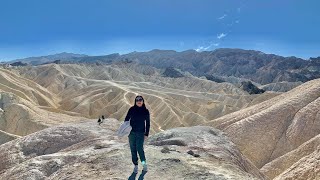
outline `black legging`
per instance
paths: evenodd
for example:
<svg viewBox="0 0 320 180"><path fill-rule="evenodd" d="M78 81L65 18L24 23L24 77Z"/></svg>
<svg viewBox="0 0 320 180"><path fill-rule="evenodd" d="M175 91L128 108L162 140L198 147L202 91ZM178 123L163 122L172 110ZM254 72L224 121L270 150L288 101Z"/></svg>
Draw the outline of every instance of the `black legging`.
<svg viewBox="0 0 320 180"><path fill-rule="evenodd" d="M130 150L131 150L132 161L134 165L138 165L138 157L137 153L138 153L141 161L146 161L145 155L143 147L144 141L144 133L142 132L133 132L131 131L128 137L129 137Z"/></svg>

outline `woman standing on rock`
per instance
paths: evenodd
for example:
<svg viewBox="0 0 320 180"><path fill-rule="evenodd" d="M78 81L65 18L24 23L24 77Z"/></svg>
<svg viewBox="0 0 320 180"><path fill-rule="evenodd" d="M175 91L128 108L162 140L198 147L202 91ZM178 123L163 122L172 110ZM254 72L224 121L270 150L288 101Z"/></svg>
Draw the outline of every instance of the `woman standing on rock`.
<svg viewBox="0 0 320 180"><path fill-rule="evenodd" d="M150 114L148 109L146 108L144 100L142 96L136 96L134 106L130 107L127 114L125 118L125 122L130 120L130 124L132 127L132 129L128 137L129 137L129 142L131 151L132 161L134 165L134 169L133 171L134 173L138 173L138 157L137 152L139 155L140 159L143 166L143 172L147 172L147 167L145 155L143 145L149 134L150 126Z"/></svg>

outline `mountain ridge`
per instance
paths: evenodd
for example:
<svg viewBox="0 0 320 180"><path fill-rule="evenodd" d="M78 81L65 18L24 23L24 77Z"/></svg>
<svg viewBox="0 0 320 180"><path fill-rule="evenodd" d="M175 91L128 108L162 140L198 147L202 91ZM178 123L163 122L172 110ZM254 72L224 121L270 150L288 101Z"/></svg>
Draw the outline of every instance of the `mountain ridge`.
<svg viewBox="0 0 320 180"><path fill-rule="evenodd" d="M215 75L229 77L245 78L263 85L271 83L277 83L286 81L291 82L305 82L313 79L320 78L320 70L319 66L320 62L319 58L311 58L307 60L299 58L293 56L285 57L273 54L267 54L260 51L228 48L221 48L210 51L206 51L198 52L194 50L188 50L179 52L172 50L162 50L156 49L145 52L133 52L121 55L117 53L99 56L77 55L60 59L66 63L103 63L110 64L116 62L135 62L140 64L149 65L160 69L171 68L176 68L190 73L199 77L204 76ZM30 58L26 60L19 60L25 63L25 61L32 62L33 65L37 65L49 62L47 57L42 57L38 58ZM42 58L46 59L40 64Z"/></svg>

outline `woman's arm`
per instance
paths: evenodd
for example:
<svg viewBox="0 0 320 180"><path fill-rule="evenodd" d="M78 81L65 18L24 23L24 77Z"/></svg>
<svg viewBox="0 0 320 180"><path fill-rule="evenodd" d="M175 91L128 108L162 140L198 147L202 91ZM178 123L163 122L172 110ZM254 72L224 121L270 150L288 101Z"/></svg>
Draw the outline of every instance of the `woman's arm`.
<svg viewBox="0 0 320 180"><path fill-rule="evenodd" d="M145 132L145 136L148 136L149 135L150 125L150 114L148 110L147 109L146 122L146 127Z"/></svg>
<svg viewBox="0 0 320 180"><path fill-rule="evenodd" d="M124 121L129 121L131 118L132 111L132 107L130 107L128 111Z"/></svg>

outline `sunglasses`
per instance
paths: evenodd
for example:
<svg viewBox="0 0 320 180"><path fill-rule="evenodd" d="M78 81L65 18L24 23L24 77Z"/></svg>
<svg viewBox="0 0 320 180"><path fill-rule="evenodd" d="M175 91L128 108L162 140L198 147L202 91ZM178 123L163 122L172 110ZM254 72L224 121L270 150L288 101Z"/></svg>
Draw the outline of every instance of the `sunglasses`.
<svg viewBox="0 0 320 180"><path fill-rule="evenodd" d="M135 102L142 101L144 100L140 97L138 97L134 100L137 101Z"/></svg>

